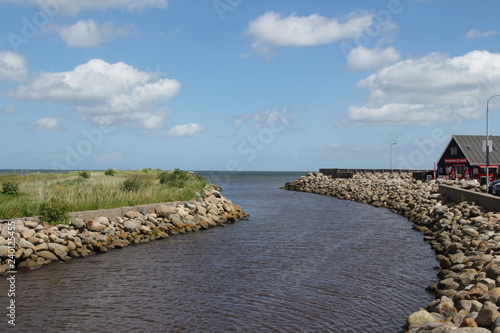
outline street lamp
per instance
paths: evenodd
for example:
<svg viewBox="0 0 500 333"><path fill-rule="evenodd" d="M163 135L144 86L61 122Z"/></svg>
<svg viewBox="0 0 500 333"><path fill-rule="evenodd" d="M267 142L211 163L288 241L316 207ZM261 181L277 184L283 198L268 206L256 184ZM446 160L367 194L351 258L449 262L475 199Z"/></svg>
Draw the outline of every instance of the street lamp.
<svg viewBox="0 0 500 333"><path fill-rule="evenodd" d="M489 150L490 152L489 143L489 128L488 124L489 112L489 103L492 98L496 97L500 97L500 95L493 95L488 99L487 104L486 124L486 189L488 189L489 183Z"/></svg>
<svg viewBox="0 0 500 333"><path fill-rule="evenodd" d="M393 142L395 143L391 143L390 146L390 165L391 175L392 173L392 147L393 145L397 145L397 142Z"/></svg>

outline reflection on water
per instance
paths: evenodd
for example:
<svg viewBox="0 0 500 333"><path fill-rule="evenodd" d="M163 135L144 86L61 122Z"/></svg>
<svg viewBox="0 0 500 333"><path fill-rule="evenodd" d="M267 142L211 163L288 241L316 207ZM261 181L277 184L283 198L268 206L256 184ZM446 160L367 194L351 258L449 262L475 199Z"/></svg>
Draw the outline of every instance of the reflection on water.
<svg viewBox="0 0 500 333"><path fill-rule="evenodd" d="M41 269L17 274L17 330L25 332L266 332L397 332L402 328L407 315L428 303L433 298L423 290L429 284L437 281L432 267L436 264L432 250L406 219L387 210L319 195L284 191L277 188L297 178L298 174L234 174L225 182L224 194L251 214L250 219L222 228L217 228L108 252L104 254L47 266ZM0 282L0 290L6 290L6 283L3 278Z"/></svg>

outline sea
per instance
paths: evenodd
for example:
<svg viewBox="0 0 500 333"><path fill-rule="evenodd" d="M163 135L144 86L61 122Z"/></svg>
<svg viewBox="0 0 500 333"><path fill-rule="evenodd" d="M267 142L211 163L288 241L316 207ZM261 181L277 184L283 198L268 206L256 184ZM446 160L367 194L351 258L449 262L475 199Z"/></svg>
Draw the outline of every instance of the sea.
<svg viewBox="0 0 500 333"><path fill-rule="evenodd" d="M400 332L408 315L427 305L434 297L424 289L430 284L438 283L434 251L407 219L387 209L315 194L287 191L281 187L307 172L200 172L207 180L222 187L223 194L250 214L249 218L229 225L110 251L106 253L49 265L15 274L15 297L6 297L13 281L0 276L0 328L11 328L13 332L271 332L300 332L377 333ZM8 301L15 300L15 327L8 323Z"/></svg>

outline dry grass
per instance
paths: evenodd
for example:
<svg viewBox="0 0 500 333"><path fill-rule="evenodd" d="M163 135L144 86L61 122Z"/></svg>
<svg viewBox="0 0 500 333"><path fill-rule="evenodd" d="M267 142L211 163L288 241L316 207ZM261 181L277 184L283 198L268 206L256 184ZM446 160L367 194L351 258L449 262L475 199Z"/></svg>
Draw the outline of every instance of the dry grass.
<svg viewBox="0 0 500 333"><path fill-rule="evenodd" d="M82 178L77 171L61 174L53 174L35 173L24 175L0 175L0 192L2 191L2 184L9 182L17 184L20 194L16 196L0 193L0 214L0 219L39 215L40 207L43 203L55 198L68 204L70 211L76 211L115 208L125 206L174 201L189 200L194 198L201 193L207 184L203 178L182 172L182 176L187 179L181 183L175 182L160 184L157 176L164 171L158 170L143 169L138 171L124 171L116 170L115 176L107 176L102 172L91 172L90 178ZM123 182L127 180L139 187L136 191L134 186L125 187Z"/></svg>

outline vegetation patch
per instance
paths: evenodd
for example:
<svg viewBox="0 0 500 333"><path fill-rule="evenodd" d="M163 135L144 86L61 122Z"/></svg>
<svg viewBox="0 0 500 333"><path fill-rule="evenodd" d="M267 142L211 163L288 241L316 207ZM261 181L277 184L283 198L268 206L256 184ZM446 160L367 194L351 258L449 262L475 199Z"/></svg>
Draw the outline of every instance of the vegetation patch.
<svg viewBox="0 0 500 333"><path fill-rule="evenodd" d="M1 190L0 195L0 219L4 219L29 216L42 216L48 222L55 223L69 212L88 210L116 208L126 206L189 200L194 199L207 186L207 182L201 177L188 172L179 170L168 171L147 169L137 170L119 170L109 169L105 171L74 171L66 173L41 173L0 175ZM113 170L112 178L109 171Z"/></svg>

